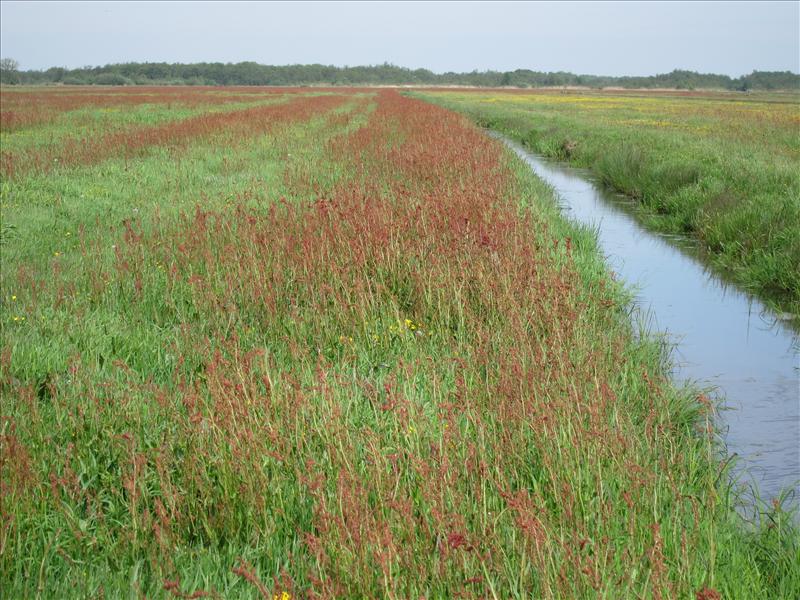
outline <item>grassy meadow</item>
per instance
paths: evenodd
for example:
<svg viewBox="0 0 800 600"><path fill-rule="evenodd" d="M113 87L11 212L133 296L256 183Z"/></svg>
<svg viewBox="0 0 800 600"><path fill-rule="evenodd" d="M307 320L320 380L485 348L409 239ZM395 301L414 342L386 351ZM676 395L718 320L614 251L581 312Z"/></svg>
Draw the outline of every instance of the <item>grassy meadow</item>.
<svg viewBox="0 0 800 600"><path fill-rule="evenodd" d="M699 390L677 389L669 382L668 349L630 323L630 293L609 275L591 232L561 218L550 190L515 156L460 114L390 90L316 89L2 89L0 339L0 587L3 597L258 598L796 598L800 585L800 543L790 515L777 503L755 520L744 519L711 423L714 408ZM762 252L798 243L783 222L797 206L773 191L798 188L785 167L797 158L797 139L788 131L778 139L743 128L741 139L760 149L747 168L771 194L758 197L775 228ZM523 134L532 140L575 138L578 157L621 126L601 120L595 135L580 110L544 110ZM537 106L526 95L447 94L436 99L477 116L495 115L508 132ZM724 241L730 218L720 214L697 231ZM720 137L704 136L684 152L718 151ZM776 284L798 293L797 281L780 262ZM750 202L731 195L730 210L752 211ZM777 133L786 124L764 116L764 126ZM738 165L744 151L732 142L731 164ZM553 128L548 139L532 133L535 127ZM764 235L760 223L747 223L752 236ZM719 253L745 262L749 253ZM642 139L661 139L645 127ZM700 174L693 186L712 185Z"/></svg>
<svg viewBox="0 0 800 600"><path fill-rule="evenodd" d="M531 148L534 152L590 168L604 184L641 202L640 218L649 226L662 232L684 234L694 238L710 263L741 286L760 296L775 308L800 316L800 95L793 93L722 93L547 90L531 91L469 91L425 92L422 97L464 113L480 125L500 131Z"/></svg>

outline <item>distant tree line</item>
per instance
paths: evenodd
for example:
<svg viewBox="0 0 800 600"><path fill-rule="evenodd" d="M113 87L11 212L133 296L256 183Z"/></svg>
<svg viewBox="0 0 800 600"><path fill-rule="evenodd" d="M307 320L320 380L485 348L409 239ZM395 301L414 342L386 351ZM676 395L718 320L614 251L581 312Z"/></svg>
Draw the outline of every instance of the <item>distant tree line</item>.
<svg viewBox="0 0 800 600"><path fill-rule="evenodd" d="M371 66L339 67L318 64L277 66L249 62L231 63L128 63L72 69L53 67L46 70L19 70L16 60L3 58L0 80L3 84L183 85L203 85L222 86L231 85L276 86L330 85L335 86L364 85L460 85L486 87L514 86L519 87L561 87L566 86L644 88L755 90L800 90L800 75L789 71L777 72L758 71L736 78L715 74L704 74L683 70L675 70L670 73L643 77L617 77L575 74L567 72L542 72L523 69L505 72L491 71L460 73L450 72L438 74L426 69L410 69L388 64Z"/></svg>

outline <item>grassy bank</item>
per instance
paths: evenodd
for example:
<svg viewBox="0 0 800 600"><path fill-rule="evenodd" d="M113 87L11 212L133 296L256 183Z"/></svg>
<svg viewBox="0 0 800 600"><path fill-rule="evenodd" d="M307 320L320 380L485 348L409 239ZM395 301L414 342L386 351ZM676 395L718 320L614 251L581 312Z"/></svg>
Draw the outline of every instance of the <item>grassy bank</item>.
<svg viewBox="0 0 800 600"><path fill-rule="evenodd" d="M800 587L797 536L778 507L756 528L737 517L703 396L670 386L663 346L638 335L629 322L627 292L609 278L591 233L563 221L547 188L498 143L452 112L384 90L376 94L288 95L281 102L231 111L222 128L214 115L189 129L161 120L130 138L133 152L83 153L79 161L4 174L0 334L0 475L0 586L9 597L379 597L607 598L671 597L792 598Z"/></svg>
<svg viewBox="0 0 800 600"><path fill-rule="evenodd" d="M607 185L640 201L642 218L651 228L668 233L682 233L694 237L713 265L778 309L800 314L800 110L800 98L795 94L751 95L697 94L685 97L652 94L567 92L493 92L426 92L422 97L464 113L481 125L505 133L538 153L589 168Z"/></svg>

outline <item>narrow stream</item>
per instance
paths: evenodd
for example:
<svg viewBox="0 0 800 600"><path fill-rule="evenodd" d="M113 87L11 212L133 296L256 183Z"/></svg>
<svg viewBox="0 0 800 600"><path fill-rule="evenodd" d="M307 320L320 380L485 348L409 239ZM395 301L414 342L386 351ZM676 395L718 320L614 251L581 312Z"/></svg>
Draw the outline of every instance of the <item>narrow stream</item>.
<svg viewBox="0 0 800 600"><path fill-rule="evenodd" d="M794 504L800 501L800 338L790 325L764 307L762 303L714 275L675 238L669 239L644 229L631 214L630 204L592 181L589 172L565 166L531 154L517 143L493 133L519 155L536 173L556 190L564 213L576 221L597 228L600 246L611 268L635 289L638 308L651 320L651 330L666 333L675 346L673 353L676 366L673 376L677 382L692 381L703 387L714 385L726 408L720 412L720 428L729 453L738 455L736 474L742 483L751 484L763 499L770 500L786 490L795 492Z"/></svg>

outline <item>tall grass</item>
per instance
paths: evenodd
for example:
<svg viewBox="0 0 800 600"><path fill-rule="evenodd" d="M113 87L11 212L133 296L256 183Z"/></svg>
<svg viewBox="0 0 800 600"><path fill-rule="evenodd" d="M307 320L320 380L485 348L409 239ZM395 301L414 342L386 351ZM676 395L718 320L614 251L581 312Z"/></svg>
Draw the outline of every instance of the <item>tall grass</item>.
<svg viewBox="0 0 800 600"><path fill-rule="evenodd" d="M143 190L176 189L170 201L152 200L122 214L106 206L95 214L74 196L38 207L42 215L74 219L72 234L25 219L25 207L14 204L11 215L19 229L2 251L14 268L2 270L1 457L0 584L9 596L342 597L792 597L800 586L797 535L779 505L768 514L774 526L746 526L734 511L736 499L722 471L709 405L701 395L671 387L664 345L636 335L628 320L628 293L609 278L591 233L562 221L548 189L503 147L451 112L386 91L310 116L274 124L268 136L251 136L230 147L225 134L196 138L174 155L157 148L117 172L115 159L54 174L53 185L86 186L93 176L134 177ZM31 194L24 177L7 184ZM150 160L168 160L171 168L158 170Z"/></svg>

